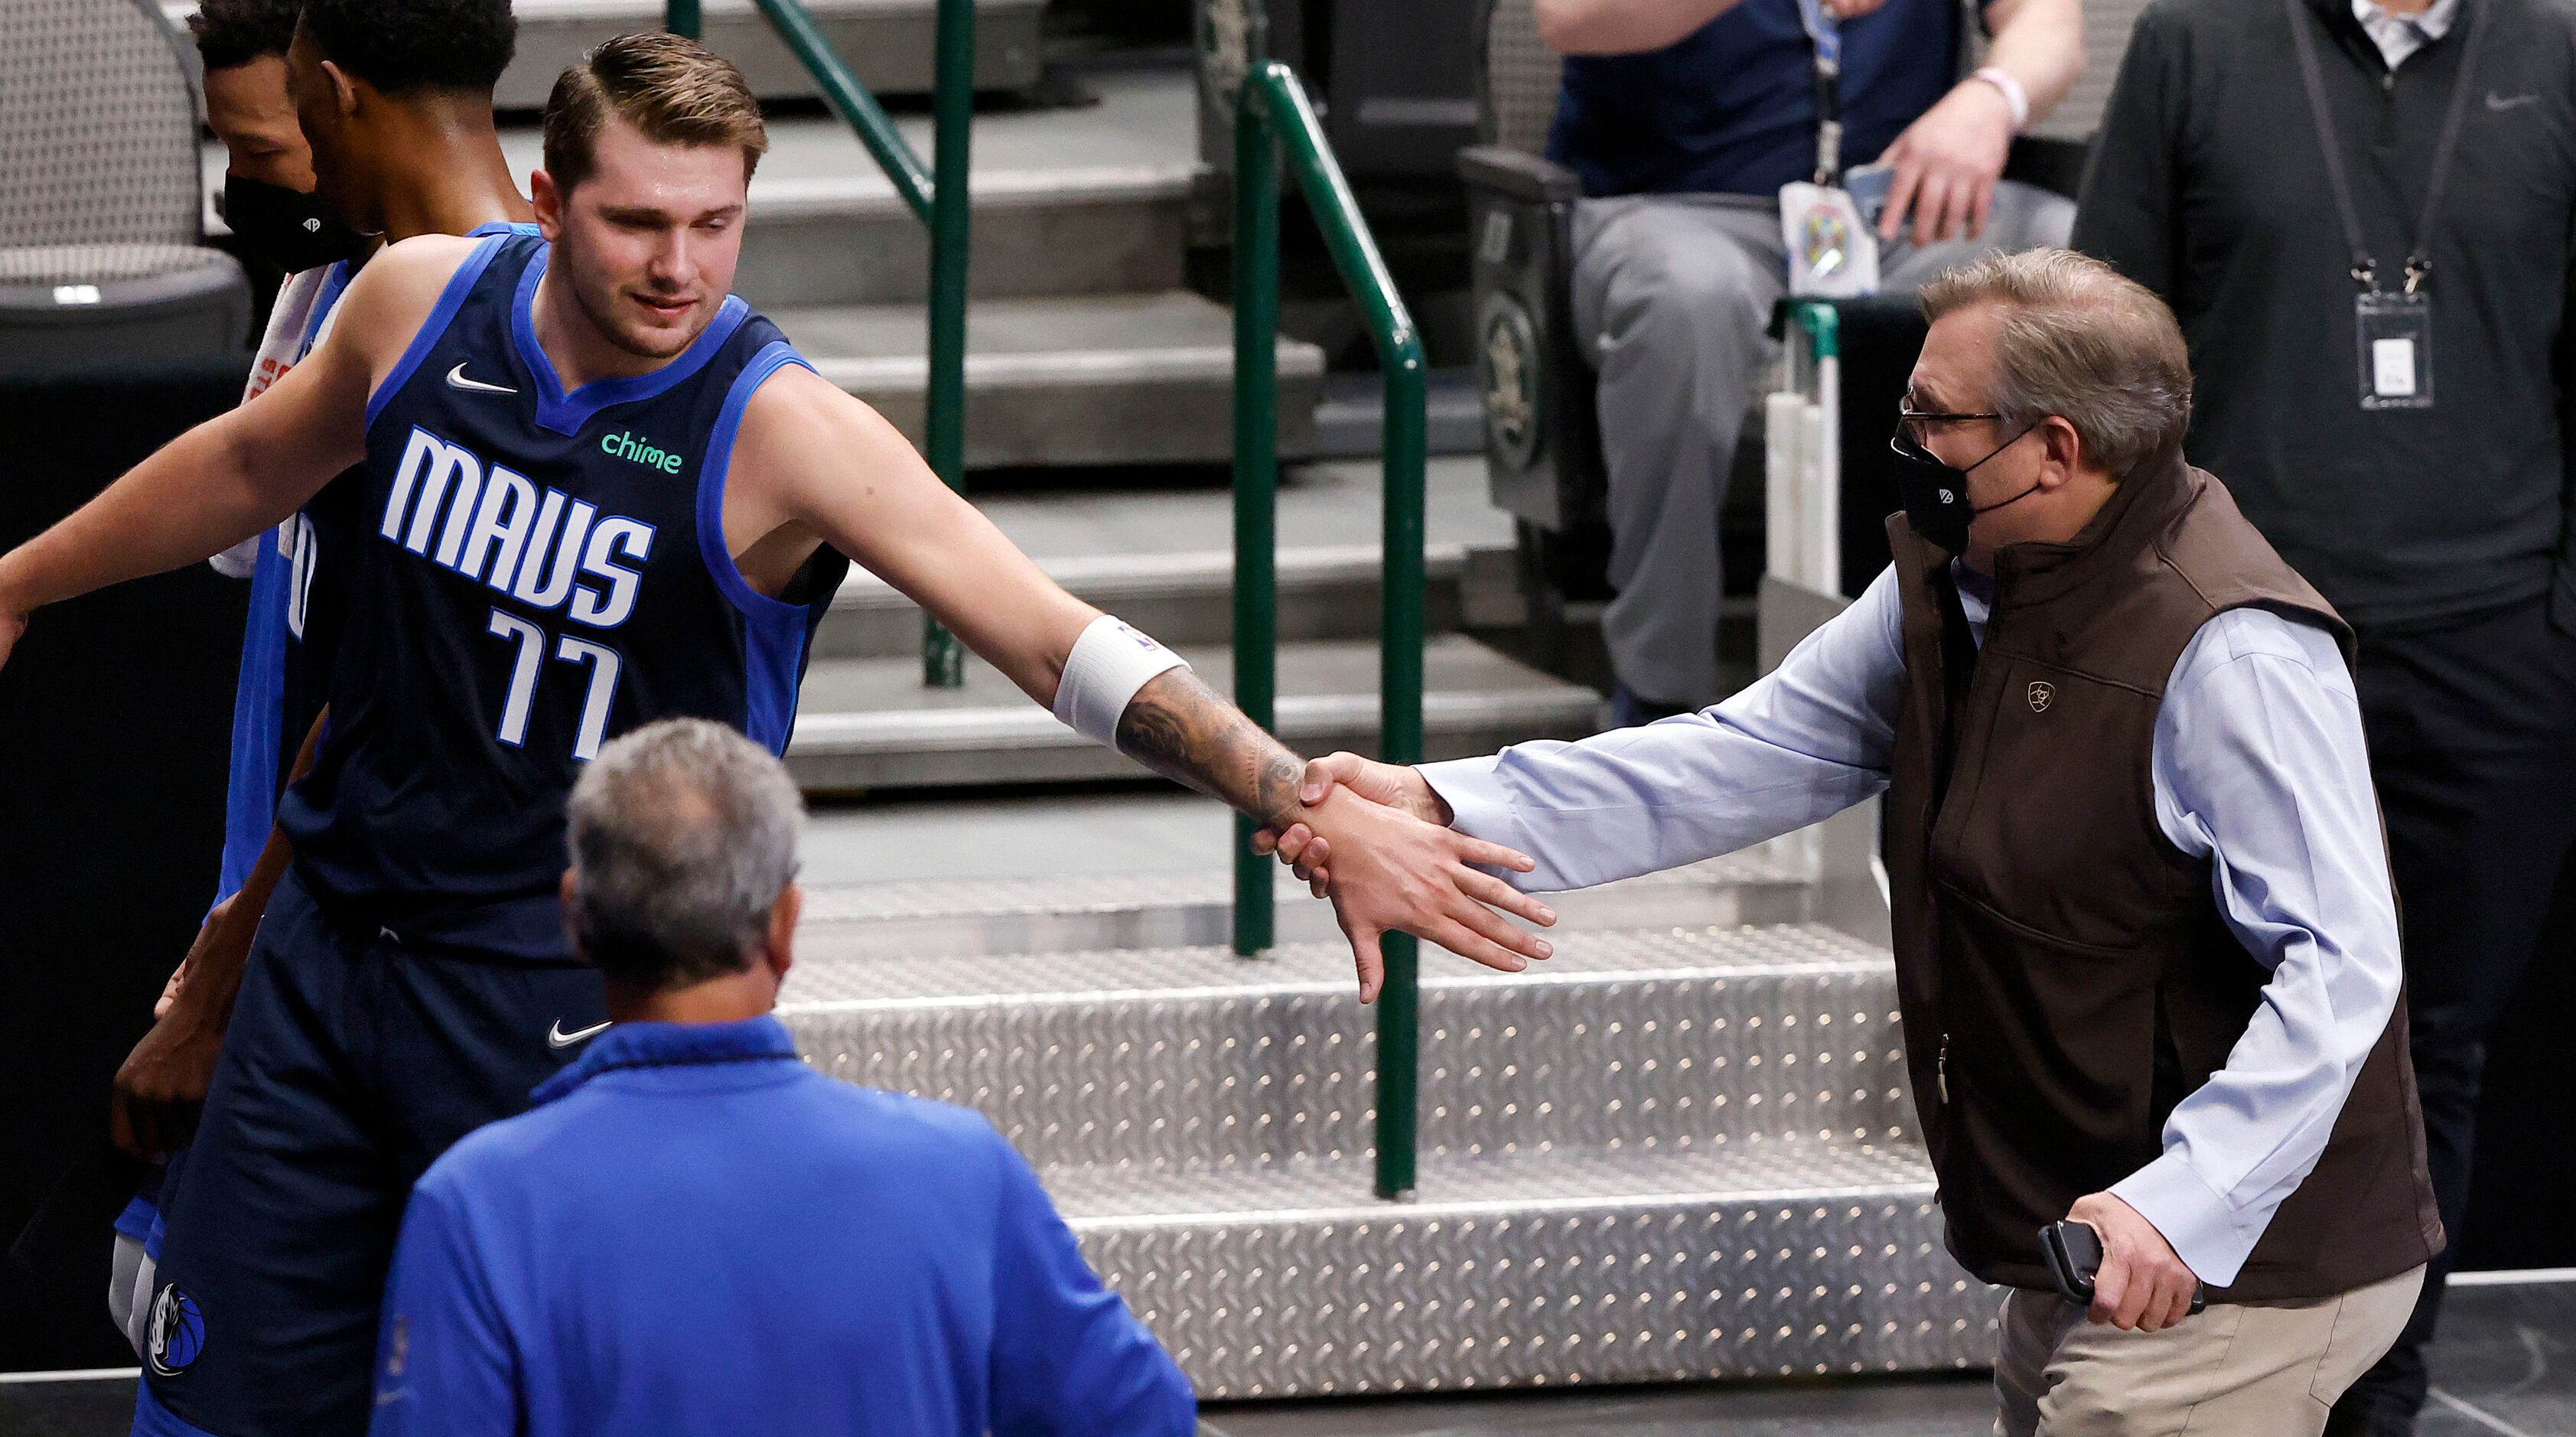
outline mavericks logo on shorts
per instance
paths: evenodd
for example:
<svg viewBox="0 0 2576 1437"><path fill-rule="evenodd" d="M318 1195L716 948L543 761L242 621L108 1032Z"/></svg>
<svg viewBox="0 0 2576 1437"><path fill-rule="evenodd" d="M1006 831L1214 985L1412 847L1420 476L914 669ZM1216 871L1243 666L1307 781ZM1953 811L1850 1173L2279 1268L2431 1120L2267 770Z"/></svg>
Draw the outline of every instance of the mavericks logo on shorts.
<svg viewBox="0 0 2576 1437"><path fill-rule="evenodd" d="M173 1283L164 1285L156 1296L149 1318L147 1359L153 1374L164 1377L176 1376L194 1361L204 1346L204 1320L196 1302Z"/></svg>

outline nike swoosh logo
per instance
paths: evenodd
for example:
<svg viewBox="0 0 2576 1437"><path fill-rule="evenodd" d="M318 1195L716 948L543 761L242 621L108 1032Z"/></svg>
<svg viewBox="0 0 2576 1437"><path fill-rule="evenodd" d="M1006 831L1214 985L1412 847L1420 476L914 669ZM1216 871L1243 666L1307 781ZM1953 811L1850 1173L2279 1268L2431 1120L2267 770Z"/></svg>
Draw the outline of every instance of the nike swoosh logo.
<svg viewBox="0 0 2576 1437"><path fill-rule="evenodd" d="M571 1046L596 1035L613 1024L605 1021L570 1033L563 1032L559 1018L554 1022L547 1036L550 1045L558 1049Z"/></svg>
<svg viewBox="0 0 2576 1437"><path fill-rule="evenodd" d="M516 395L519 391L514 388L474 380L464 376L465 362L460 362L446 376L447 383L452 387L464 390Z"/></svg>
<svg viewBox="0 0 2576 1437"><path fill-rule="evenodd" d="M2510 97L2501 97L2490 91L2485 98L2486 107L2491 111L2503 111L2538 102L2540 96L2535 93L2524 94Z"/></svg>

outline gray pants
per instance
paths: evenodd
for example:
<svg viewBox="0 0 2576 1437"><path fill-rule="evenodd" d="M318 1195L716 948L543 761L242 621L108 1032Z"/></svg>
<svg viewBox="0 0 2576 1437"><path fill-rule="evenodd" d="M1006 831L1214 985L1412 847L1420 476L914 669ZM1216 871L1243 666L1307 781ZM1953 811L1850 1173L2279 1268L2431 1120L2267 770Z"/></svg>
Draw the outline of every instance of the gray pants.
<svg viewBox="0 0 2576 1437"><path fill-rule="evenodd" d="M1583 200L1574 214L1573 324L1597 367L1600 426L1609 479L1610 580L1617 593L1602 622L1615 674L1633 693L1657 701L1698 707L1716 699L1715 635L1722 592L1717 523L1737 445L1777 346L1764 334L1786 284L1777 200L1725 195L1656 196ZM2001 184L1984 238L1918 247L1901 241L1881 253L1882 287L1891 292L1911 291L1949 268L1989 251L2066 243L2075 207L2064 198L2020 184Z"/></svg>

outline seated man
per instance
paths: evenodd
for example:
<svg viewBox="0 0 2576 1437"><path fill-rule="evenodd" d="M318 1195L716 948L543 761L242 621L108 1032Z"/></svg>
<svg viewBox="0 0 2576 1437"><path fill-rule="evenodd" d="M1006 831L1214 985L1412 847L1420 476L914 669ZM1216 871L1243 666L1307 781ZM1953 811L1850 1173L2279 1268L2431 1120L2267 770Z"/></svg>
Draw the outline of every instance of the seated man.
<svg viewBox="0 0 2576 1437"><path fill-rule="evenodd" d="M1550 154L1579 173L1587 196L1575 210L1574 332L1597 367L1600 426L1609 479L1610 580L1618 592L1602 620L1615 677L1614 714L1623 726L1702 706L1718 698L1715 637L1722 589L1717 524L1738 441L1774 349L1765 332L1787 282L1777 194L1784 184L1812 178L1819 146L1814 51L1800 5L1839 31L1842 164L1888 163L1895 169L1881 225L1883 289L1909 290L1986 249L2063 243L2072 223L2071 203L1999 179L2014 132L2055 105L2083 63L2080 0L1985 0L1981 13L1992 38L1986 65L1962 81L1959 0L1536 0L1540 36L1567 59Z"/></svg>
<svg viewBox="0 0 2576 1437"><path fill-rule="evenodd" d="M564 907L573 944L603 971L613 1026L539 1092L536 1110L477 1130L432 1165L415 1190L400 1238L384 1315L373 1431L378 1434L766 1434L1189 1434L1196 1426L1190 1385L1151 1336L1089 1269L1029 1167L981 1116L945 1105L846 1085L808 1069L771 1008L788 967L802 893L793 883L801 802L782 765L739 733L700 719L647 725L605 747L573 790Z"/></svg>

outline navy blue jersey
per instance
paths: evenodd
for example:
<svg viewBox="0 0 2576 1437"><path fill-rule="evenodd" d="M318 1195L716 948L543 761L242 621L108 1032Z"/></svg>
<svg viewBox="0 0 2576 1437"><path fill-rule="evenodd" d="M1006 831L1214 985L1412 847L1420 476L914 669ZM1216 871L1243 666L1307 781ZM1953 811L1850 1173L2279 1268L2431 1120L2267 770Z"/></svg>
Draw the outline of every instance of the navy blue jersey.
<svg viewBox="0 0 2576 1437"><path fill-rule="evenodd" d="M279 808L307 882L325 908L403 939L533 961L569 961L555 892L565 867L563 804L580 766L615 735L666 716L711 717L783 752L811 639L847 563L825 548L779 600L750 589L727 552L720 519L729 452L750 394L782 366L803 362L775 327L734 297L683 355L649 374L595 381L567 395L535 337L531 308L550 248L532 235L487 238L468 258L368 407L362 525L343 573L349 611L330 683L331 724L314 769Z"/></svg>

